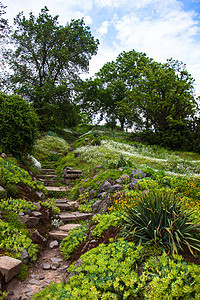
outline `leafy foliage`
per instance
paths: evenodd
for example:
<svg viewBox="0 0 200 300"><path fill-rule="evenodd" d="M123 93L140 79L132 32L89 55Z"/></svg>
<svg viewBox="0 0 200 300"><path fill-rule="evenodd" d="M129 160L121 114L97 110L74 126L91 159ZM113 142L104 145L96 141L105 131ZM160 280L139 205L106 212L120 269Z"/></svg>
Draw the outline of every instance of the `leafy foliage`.
<svg viewBox="0 0 200 300"><path fill-rule="evenodd" d="M65 26L58 25L58 16L52 17L48 12L48 8L44 7L37 18L31 12L28 19L24 16L22 12L18 14L14 21L17 28L12 36L13 41L16 46L16 50L12 52L8 53L10 67L13 69L14 73L10 78L15 90L17 85L18 92L25 95L29 101L32 101L40 118L40 127L45 130L56 127L54 125L67 126L71 126L76 124L77 111L71 100L72 87L78 78L79 70L87 71L90 58L96 53L98 45L98 40L95 40L91 34L89 27L85 26L83 19L79 20L72 20Z"/></svg>
<svg viewBox="0 0 200 300"><path fill-rule="evenodd" d="M188 247L189 251L193 254L193 249L200 251L200 241L197 236L200 232L200 226L192 223L191 217L191 213L184 211L181 207L180 201L172 192L161 192L157 191L155 192L143 193L138 198L137 203L135 208L127 208L127 216L124 223L124 235L130 237L140 242L159 244L170 249L172 253L178 253L179 249L183 250L184 247Z"/></svg>
<svg viewBox="0 0 200 300"><path fill-rule="evenodd" d="M37 133L38 118L32 107L24 100L20 97L16 95L6 95L0 92L0 117L1 121L0 126L0 144L3 151L14 155L19 157L32 152Z"/></svg>
<svg viewBox="0 0 200 300"><path fill-rule="evenodd" d="M65 259L68 260L76 249L78 248L80 244L84 242L86 240L88 227L87 225L82 225L71 230L68 236L62 240L61 245L61 251Z"/></svg>

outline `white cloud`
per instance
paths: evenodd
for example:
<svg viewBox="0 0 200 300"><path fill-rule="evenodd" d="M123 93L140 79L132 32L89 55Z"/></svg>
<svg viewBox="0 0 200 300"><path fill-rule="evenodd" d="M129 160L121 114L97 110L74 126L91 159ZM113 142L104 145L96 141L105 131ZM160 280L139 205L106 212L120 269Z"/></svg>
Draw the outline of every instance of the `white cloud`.
<svg viewBox="0 0 200 300"><path fill-rule="evenodd" d="M98 30L98 32L102 35L103 35L107 34L108 30L109 22L108 21L104 21L101 26Z"/></svg>

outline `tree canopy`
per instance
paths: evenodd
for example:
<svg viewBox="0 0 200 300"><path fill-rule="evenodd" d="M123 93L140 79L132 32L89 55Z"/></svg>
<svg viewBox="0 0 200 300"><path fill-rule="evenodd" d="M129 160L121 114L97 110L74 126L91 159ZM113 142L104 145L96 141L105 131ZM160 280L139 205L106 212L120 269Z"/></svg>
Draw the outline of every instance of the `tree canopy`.
<svg viewBox="0 0 200 300"><path fill-rule="evenodd" d="M133 50L128 52L123 52L117 56L116 61L109 62L104 65L95 75L94 79L91 78L85 82L83 84L82 92L80 97L82 101L82 107L90 110L91 113L95 114L99 114L100 119L105 119L109 122L115 125L119 121L122 131L124 129L124 125L131 125L136 119L138 123L140 118L136 111L134 111L130 114L125 113L120 103L125 98L127 90L132 90L135 84L135 80L140 76L143 66L151 62L151 59L147 58L145 53L135 52L137 51Z"/></svg>
<svg viewBox="0 0 200 300"><path fill-rule="evenodd" d="M15 19L14 22L17 27L12 36L12 40L16 50L9 52L9 63L12 70L14 71L10 78L14 91L20 94L27 100L34 103L33 104L41 118L44 128L46 127L52 117L55 124L55 115L59 115L66 106L65 103L68 103L67 107L71 106L72 111L73 107L70 102L69 93L74 85L74 82L78 80L80 71L88 71L89 61L93 55L97 54L98 41L93 38L89 27L85 26L83 19L79 20L73 20L65 26L58 25L58 16L52 17L48 12L47 6L41 10L41 12L37 18L31 13L28 20L23 14L23 12L19 13Z"/></svg>

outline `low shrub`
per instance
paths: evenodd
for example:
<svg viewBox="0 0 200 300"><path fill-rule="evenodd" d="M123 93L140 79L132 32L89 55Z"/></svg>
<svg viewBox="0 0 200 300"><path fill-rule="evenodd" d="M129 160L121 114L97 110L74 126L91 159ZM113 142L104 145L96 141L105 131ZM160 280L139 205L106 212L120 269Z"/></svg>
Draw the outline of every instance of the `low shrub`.
<svg viewBox="0 0 200 300"><path fill-rule="evenodd" d="M106 230L107 230L111 227L119 227L122 221L122 215L116 212L111 212L113 213L107 214L97 215L92 218L92 222L97 223L97 224L92 233L92 236L96 238L100 238Z"/></svg>
<svg viewBox="0 0 200 300"><path fill-rule="evenodd" d="M61 245L60 244L62 254L66 260L68 260L76 249L80 246L79 245L85 241L87 237L88 226L87 225L83 225L73 229L69 232L68 236L62 240Z"/></svg>

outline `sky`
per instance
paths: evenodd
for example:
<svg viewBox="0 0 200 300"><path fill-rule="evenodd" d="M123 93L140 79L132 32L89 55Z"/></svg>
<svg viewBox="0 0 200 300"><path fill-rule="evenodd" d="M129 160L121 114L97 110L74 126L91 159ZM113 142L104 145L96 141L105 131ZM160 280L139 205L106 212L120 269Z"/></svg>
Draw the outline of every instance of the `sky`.
<svg viewBox="0 0 200 300"><path fill-rule="evenodd" d="M90 67L89 76L93 76L106 62L115 60L121 52L134 50L138 52L143 52L158 62L165 63L168 58L172 58L181 61L186 64L186 68L195 80L195 95L200 97L200 0L45 0L2 0L3 5L7 6L5 16L9 21L11 26L13 23L13 18L22 10L27 18L31 10L36 17L45 5L49 10L49 12L52 16L59 15L59 24L64 25L72 19L79 19L83 17L86 25L89 26L93 36L99 39L100 43L97 55L93 57L90 63Z"/></svg>

